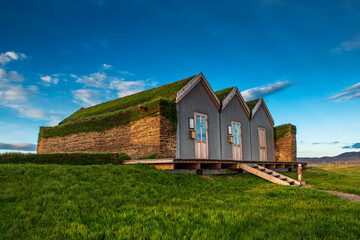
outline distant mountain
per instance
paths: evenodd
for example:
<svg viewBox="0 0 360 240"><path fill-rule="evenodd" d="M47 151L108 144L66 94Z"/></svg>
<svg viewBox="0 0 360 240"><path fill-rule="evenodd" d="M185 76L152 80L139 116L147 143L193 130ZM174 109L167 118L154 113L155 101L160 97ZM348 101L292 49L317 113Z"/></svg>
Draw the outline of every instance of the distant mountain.
<svg viewBox="0 0 360 240"><path fill-rule="evenodd" d="M297 161L300 162L306 162L309 164L333 164L337 162L341 164L347 164L345 163L352 164L360 164L360 152L346 152L339 155L332 157L328 157L328 156L316 158L317 157L311 157L297 158Z"/></svg>

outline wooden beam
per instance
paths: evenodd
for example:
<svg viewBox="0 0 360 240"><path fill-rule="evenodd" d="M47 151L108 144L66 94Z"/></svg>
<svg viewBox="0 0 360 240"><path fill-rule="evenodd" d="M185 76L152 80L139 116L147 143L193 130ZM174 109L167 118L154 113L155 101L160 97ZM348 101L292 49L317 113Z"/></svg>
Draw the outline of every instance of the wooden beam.
<svg viewBox="0 0 360 240"><path fill-rule="evenodd" d="M175 163L175 169L201 169L200 163Z"/></svg>
<svg viewBox="0 0 360 240"><path fill-rule="evenodd" d="M276 164L276 168L285 168L285 164Z"/></svg>
<svg viewBox="0 0 360 240"><path fill-rule="evenodd" d="M271 168L269 169L273 168L276 168L276 165L274 164L268 164L267 163L266 168Z"/></svg>
<svg viewBox="0 0 360 240"><path fill-rule="evenodd" d="M201 163L201 169L221 169L221 163Z"/></svg>
<svg viewBox="0 0 360 240"><path fill-rule="evenodd" d="M240 168L239 164L233 164L223 163L222 165L221 163L221 168L224 169L240 169Z"/></svg>
<svg viewBox="0 0 360 240"><path fill-rule="evenodd" d="M153 164L155 165L150 165L148 166L154 167L159 170L173 170L174 168L174 164Z"/></svg>

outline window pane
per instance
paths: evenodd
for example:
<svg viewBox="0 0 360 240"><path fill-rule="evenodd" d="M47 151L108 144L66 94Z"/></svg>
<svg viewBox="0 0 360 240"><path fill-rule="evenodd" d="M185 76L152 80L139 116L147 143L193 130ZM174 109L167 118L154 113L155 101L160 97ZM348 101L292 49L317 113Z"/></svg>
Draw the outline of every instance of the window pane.
<svg viewBox="0 0 360 240"><path fill-rule="evenodd" d="M236 124L237 130L237 144L240 145L240 128L239 124Z"/></svg>
<svg viewBox="0 0 360 240"><path fill-rule="evenodd" d="M203 117L201 118L202 122L202 141L206 141L206 122L205 117Z"/></svg>
<svg viewBox="0 0 360 240"><path fill-rule="evenodd" d="M200 135L200 117L198 116L196 116L196 140L201 140Z"/></svg>
<svg viewBox="0 0 360 240"><path fill-rule="evenodd" d="M233 131L233 144L236 144L236 131L235 124L234 122L232 127Z"/></svg>

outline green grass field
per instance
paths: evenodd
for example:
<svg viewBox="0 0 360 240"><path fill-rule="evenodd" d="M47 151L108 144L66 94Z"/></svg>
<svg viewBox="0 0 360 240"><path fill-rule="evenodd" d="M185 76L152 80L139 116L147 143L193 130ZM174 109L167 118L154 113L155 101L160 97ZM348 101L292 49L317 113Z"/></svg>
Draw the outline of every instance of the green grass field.
<svg viewBox="0 0 360 240"><path fill-rule="evenodd" d="M173 174L152 169L146 166L102 165L77 166L73 165L9 164L0 164L0 239L175 239L336 239L360 239L360 204L349 200L345 200L333 195L313 189L280 186L265 181L249 174L204 177L185 174ZM330 188L343 184L345 191L349 182L359 191L358 166L353 169L343 169L339 172L322 168L311 168L304 173L305 180L315 187ZM331 179L327 185L322 185L323 179ZM333 173L343 175L348 177L333 177Z"/></svg>
<svg viewBox="0 0 360 240"><path fill-rule="evenodd" d="M312 186L318 189L325 190L332 190L355 194L360 195L360 165L330 165L322 165L310 166L306 171L305 180L309 186ZM287 175L295 178L297 177L297 173L287 173Z"/></svg>

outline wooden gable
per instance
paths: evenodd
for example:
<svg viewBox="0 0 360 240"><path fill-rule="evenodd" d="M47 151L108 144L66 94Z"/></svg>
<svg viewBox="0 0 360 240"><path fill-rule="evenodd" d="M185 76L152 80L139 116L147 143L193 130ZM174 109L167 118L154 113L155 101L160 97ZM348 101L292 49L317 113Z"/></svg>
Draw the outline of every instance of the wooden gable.
<svg viewBox="0 0 360 240"><path fill-rule="evenodd" d="M234 87L230 93L226 96L222 103L222 109L223 111L228 104L229 104L233 97L236 97L238 100L243 109L246 114L249 120L250 118L250 110L247 105L242 96L237 87Z"/></svg>
<svg viewBox="0 0 360 240"><path fill-rule="evenodd" d="M256 104L252 111L252 113L251 117L255 117L254 116L259 108L261 107L263 108L266 115L268 119L272 126L273 124L274 126L274 121L265 103L263 98L261 97L257 103Z"/></svg>
<svg viewBox="0 0 360 240"><path fill-rule="evenodd" d="M197 84L201 83L204 88L206 92L209 96L212 101L218 110L220 110L220 102L213 90L204 76L202 72L201 72L197 75L189 82L177 93L176 102L177 103L181 101Z"/></svg>

